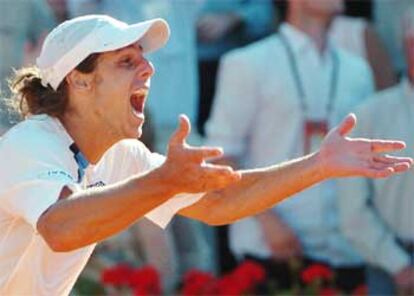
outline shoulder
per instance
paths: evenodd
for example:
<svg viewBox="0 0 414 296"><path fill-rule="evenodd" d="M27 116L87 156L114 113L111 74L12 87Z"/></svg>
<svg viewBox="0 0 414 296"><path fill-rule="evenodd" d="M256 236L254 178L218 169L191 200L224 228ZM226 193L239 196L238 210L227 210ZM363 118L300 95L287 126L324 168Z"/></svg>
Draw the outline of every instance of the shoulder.
<svg viewBox="0 0 414 296"><path fill-rule="evenodd" d="M367 117L377 118L379 120L383 120L382 114L389 114L390 110L395 110L396 106L401 104L402 93L401 92L401 83L394 86L378 92L371 96L361 104L357 110L357 113L362 116Z"/></svg>
<svg viewBox="0 0 414 296"><path fill-rule="evenodd" d="M350 30L353 32L363 32L367 26L368 25L367 21L362 18L354 17L343 16L339 16L334 19L334 20L332 24L332 30L341 30L345 31L346 30Z"/></svg>
<svg viewBox="0 0 414 296"><path fill-rule="evenodd" d="M147 147L140 141L135 139L125 139L115 144L105 153L104 157L108 157L110 156L116 158L121 158L126 157L130 155L132 155L139 158L145 159L149 157L151 153Z"/></svg>
<svg viewBox="0 0 414 296"><path fill-rule="evenodd" d="M63 156L70 153L69 146L71 144L66 135L64 130L55 124L52 118L45 116L34 116L21 122L12 128L5 134L0 143L0 149L1 153L5 153L7 150L8 156L16 155L20 157L32 157L41 159L58 155Z"/></svg>
<svg viewBox="0 0 414 296"><path fill-rule="evenodd" d="M347 50L340 47L335 47L335 51L340 61L342 66L346 67L347 69L351 68L356 70L360 69L364 69L365 70L369 69L369 65L367 61L362 57Z"/></svg>
<svg viewBox="0 0 414 296"><path fill-rule="evenodd" d="M136 139L127 139L116 143L107 151L99 162L99 166L106 169L117 170L122 169L126 171L130 174L143 172L148 170L154 167L160 160L160 158L165 159L160 155L152 152L140 141Z"/></svg>
<svg viewBox="0 0 414 296"><path fill-rule="evenodd" d="M337 55L339 61L340 75L347 77L347 80L361 83L365 83L371 86L373 83L373 74L370 66L366 60L362 57L349 51L343 49L335 46L335 51Z"/></svg>
<svg viewBox="0 0 414 296"><path fill-rule="evenodd" d="M229 62L239 63L246 64L253 64L259 61L266 61L269 57L269 51L273 51L278 48L279 42L277 34L272 34L272 35L250 44L239 48L234 49L224 54L222 60Z"/></svg>
<svg viewBox="0 0 414 296"><path fill-rule="evenodd" d="M60 131L50 117L35 116L35 117L27 119L13 127L0 141L0 153L2 160L2 167L0 170L0 175L11 180L14 178L20 178L26 175L41 174L45 172L62 172L74 179L76 172L76 165L69 147L71 143L65 136L64 130Z"/></svg>

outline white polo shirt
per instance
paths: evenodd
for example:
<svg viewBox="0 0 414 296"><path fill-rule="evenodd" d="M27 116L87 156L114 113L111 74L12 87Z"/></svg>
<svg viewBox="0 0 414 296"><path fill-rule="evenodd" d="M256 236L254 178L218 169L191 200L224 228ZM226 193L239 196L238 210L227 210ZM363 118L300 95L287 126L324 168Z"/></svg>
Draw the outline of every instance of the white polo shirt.
<svg viewBox="0 0 414 296"><path fill-rule="evenodd" d="M0 141L1 164L0 169L0 295L68 295L76 280L94 249L95 244L70 252L59 253L51 250L36 229L37 222L42 213L57 201L63 186L67 186L76 191L95 186L102 186L116 182L134 174L138 174L152 169L161 164L165 157L152 153L138 140L127 140L117 143L107 152L96 166L90 166L83 170L80 162L75 160L75 155L70 148L73 141L58 120L45 115L36 115L13 127ZM202 194L190 195L182 194L171 199L149 213L145 216L162 227L166 226L175 213L182 208L190 205L200 199Z"/></svg>
<svg viewBox="0 0 414 296"><path fill-rule="evenodd" d="M391 274L397 273L403 268L409 265L414 253L409 254L397 243L396 238L409 242L414 242L414 184L413 180L414 171L412 168L409 172L384 179L373 180L362 178L348 178L339 180L338 187L341 214L343 230L370 264L379 266ZM353 137L364 137L390 139L401 139L407 143L407 148L400 152L392 154L414 157L414 141L413 136L414 114L414 88L406 77L397 85L382 91L374 95L357 110L358 124L353 133ZM392 114L398 114L398 116L389 115L392 109Z"/></svg>

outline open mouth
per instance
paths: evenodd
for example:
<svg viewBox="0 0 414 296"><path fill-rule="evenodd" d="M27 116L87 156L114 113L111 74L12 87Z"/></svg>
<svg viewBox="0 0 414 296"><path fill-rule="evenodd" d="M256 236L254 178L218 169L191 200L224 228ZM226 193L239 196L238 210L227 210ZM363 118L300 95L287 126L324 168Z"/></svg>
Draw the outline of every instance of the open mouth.
<svg viewBox="0 0 414 296"><path fill-rule="evenodd" d="M132 113L137 117L141 118L143 117L145 102L148 92L146 89L139 89L139 90L133 93L130 97L130 102L132 109Z"/></svg>

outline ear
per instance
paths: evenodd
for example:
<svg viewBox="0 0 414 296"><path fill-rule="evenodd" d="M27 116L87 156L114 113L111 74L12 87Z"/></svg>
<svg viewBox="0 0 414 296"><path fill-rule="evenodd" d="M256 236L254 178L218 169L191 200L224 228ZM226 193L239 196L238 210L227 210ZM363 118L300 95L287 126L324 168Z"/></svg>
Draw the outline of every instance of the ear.
<svg viewBox="0 0 414 296"><path fill-rule="evenodd" d="M72 89L80 91L87 91L92 89L93 87L93 73L80 73L82 72L76 70L72 70L65 78L68 84Z"/></svg>

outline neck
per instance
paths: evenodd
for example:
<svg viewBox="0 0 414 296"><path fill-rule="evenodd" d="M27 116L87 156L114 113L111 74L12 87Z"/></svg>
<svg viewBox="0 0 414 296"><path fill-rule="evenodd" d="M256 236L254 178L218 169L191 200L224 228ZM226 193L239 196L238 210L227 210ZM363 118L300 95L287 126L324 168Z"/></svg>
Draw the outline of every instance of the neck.
<svg viewBox="0 0 414 296"><path fill-rule="evenodd" d="M294 13L293 12L288 15L287 22L291 25L303 32L311 38L321 54L325 49L327 41L327 33L329 29L331 21L331 18L327 18L317 17L312 16L307 13L300 11Z"/></svg>
<svg viewBox="0 0 414 296"><path fill-rule="evenodd" d="M91 122L90 118L85 118L88 116L83 116L78 113L68 111L60 118L59 118L63 126L79 148L90 164L96 164L101 159L103 155L112 145L116 143L113 136L108 135L106 131L101 128L96 122Z"/></svg>

